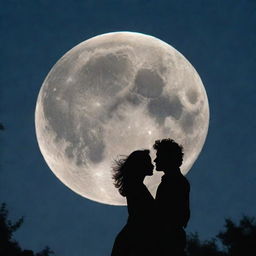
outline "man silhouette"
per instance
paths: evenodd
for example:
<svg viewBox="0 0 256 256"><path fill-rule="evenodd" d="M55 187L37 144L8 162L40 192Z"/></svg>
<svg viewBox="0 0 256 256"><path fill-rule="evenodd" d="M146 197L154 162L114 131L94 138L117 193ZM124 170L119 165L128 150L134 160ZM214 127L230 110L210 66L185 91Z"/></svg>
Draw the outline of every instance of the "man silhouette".
<svg viewBox="0 0 256 256"><path fill-rule="evenodd" d="M189 196L190 186L188 181L181 173L180 169L183 159L183 148L174 141L170 139L156 140L153 148L157 151L155 161L156 171L163 171L162 181L158 187L155 200L156 208L156 220L157 224L156 233L156 244L157 255L165 256L169 255L176 256L181 256L185 255L186 235L184 229L187 225L190 216L189 203Z"/></svg>

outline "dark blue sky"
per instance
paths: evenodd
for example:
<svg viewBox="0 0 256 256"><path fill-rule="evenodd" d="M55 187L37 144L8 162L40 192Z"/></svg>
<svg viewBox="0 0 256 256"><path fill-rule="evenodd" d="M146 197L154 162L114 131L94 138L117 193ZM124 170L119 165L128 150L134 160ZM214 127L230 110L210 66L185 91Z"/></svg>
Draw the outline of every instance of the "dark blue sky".
<svg viewBox="0 0 256 256"><path fill-rule="evenodd" d="M1 38L1 58L0 121L7 127L1 134L0 202L7 202L12 219L25 215L25 223L15 236L23 247L38 250L48 244L58 255L67 256L85 255L96 256L109 255L115 235L126 221L126 208L103 205L88 200L77 195L62 184L52 173L44 161L36 142L34 124L34 112L37 95L44 79L50 69L61 56L75 45L93 36L107 32L124 30L145 33L159 38L175 47L194 65L201 77L208 94L211 114L209 132L204 148L199 158L187 176L191 184L191 205L192 213L188 231L198 231L200 236L205 239L213 237L222 227L225 217L231 217L237 220L244 214L256 216L255 194L256 190L256 147L255 142L256 118L256 80L255 76L256 56L256 4L255 0L173 1L134 0L124 1L84 1L50 1L46 0L28 1L11 0L1 2L0 14Z"/></svg>

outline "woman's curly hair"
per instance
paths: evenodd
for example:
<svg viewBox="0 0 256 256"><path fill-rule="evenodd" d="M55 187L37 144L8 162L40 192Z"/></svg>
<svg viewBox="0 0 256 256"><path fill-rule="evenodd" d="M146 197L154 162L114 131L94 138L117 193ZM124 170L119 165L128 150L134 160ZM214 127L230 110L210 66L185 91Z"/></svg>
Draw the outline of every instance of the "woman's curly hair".
<svg viewBox="0 0 256 256"><path fill-rule="evenodd" d="M118 188L120 194L125 197L127 191L127 187L129 180L133 178L136 173L143 165L146 156L148 156L150 151L148 150L138 150L133 152L128 156L121 156L121 158L114 160L114 163L112 168L113 174L112 178L114 179L114 184L116 188Z"/></svg>

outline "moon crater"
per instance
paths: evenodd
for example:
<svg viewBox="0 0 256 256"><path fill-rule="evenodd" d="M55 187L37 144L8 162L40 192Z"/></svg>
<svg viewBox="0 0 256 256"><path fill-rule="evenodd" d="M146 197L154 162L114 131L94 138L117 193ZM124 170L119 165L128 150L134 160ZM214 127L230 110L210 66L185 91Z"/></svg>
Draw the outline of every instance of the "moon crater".
<svg viewBox="0 0 256 256"><path fill-rule="evenodd" d="M139 94L143 96L148 99L159 97L162 93L164 86L164 82L161 76L158 75L154 70L146 69L139 69L136 75L135 82L135 91Z"/></svg>

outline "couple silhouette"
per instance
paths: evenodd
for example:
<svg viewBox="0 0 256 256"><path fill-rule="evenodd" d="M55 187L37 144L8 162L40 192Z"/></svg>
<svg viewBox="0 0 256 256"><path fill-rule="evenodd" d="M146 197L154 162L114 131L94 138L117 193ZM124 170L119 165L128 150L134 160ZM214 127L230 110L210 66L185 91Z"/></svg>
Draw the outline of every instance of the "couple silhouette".
<svg viewBox="0 0 256 256"><path fill-rule="evenodd" d="M162 171L164 174L157 190L156 197L153 197L143 182L146 176L152 176L154 167L152 163L149 150L138 150L133 152L127 157L116 160L113 169L113 175L114 183L122 196L126 197L128 212L128 219L126 224L116 237L113 247L111 256L157 256L185 256L186 236L184 229L187 225L190 216L189 201L190 184L182 174L180 169L183 159L183 148L172 139L156 140L153 147L156 151L155 166L156 171Z"/></svg>

